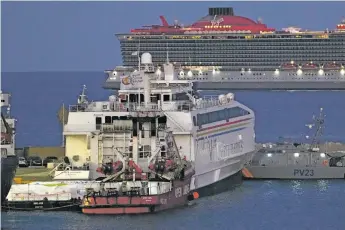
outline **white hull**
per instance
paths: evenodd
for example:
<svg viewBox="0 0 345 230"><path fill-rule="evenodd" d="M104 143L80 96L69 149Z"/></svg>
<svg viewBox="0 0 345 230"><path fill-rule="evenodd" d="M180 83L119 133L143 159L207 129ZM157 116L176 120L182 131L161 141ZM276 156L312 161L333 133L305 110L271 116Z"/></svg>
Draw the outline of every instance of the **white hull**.
<svg viewBox="0 0 345 230"><path fill-rule="evenodd" d="M232 159L229 159L223 162L223 164L217 168L208 171L198 172L197 170L196 174L192 180L191 185L191 189L195 190L203 188L207 186L211 186L216 183L220 181L224 180L234 175L238 172L242 170L244 166L248 161L248 157L249 159L253 154L253 152L249 152L242 154L239 156Z"/></svg>

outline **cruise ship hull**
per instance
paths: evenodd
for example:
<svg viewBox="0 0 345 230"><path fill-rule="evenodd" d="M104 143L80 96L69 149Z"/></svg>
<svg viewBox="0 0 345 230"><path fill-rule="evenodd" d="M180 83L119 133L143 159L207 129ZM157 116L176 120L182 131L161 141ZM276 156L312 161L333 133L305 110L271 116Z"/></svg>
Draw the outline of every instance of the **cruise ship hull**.
<svg viewBox="0 0 345 230"><path fill-rule="evenodd" d="M17 156L13 155L15 156L8 156L4 158L1 158L1 202L4 202L10 190L12 185L13 179L15 175L18 164L18 160Z"/></svg>
<svg viewBox="0 0 345 230"><path fill-rule="evenodd" d="M227 81L212 81L208 82L202 81L194 83L196 88L199 90L259 90L345 90L345 81L336 81L332 82L326 81L315 82L301 81L282 82L264 81L260 82L256 81L250 82L251 81L245 82L233 82L229 80Z"/></svg>

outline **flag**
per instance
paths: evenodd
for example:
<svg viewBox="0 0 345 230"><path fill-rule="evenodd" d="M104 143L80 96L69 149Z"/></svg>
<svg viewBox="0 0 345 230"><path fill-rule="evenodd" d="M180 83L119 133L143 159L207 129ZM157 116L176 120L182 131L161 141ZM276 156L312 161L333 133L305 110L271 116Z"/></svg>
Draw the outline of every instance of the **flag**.
<svg viewBox="0 0 345 230"><path fill-rule="evenodd" d="M57 115L58 115L58 120L59 118L60 123L64 125L67 124L68 120L68 115L69 111L66 109L64 103L60 108Z"/></svg>
<svg viewBox="0 0 345 230"><path fill-rule="evenodd" d="M137 55L138 55L138 51L133 52L131 55L134 55L132 56Z"/></svg>

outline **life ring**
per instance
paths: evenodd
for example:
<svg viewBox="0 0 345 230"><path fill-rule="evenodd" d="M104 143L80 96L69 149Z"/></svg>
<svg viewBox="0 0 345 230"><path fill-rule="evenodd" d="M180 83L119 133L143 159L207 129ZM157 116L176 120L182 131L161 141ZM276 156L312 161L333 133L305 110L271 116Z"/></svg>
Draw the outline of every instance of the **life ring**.
<svg viewBox="0 0 345 230"><path fill-rule="evenodd" d="M65 171L70 171L71 169L68 165L65 169Z"/></svg>
<svg viewBox="0 0 345 230"><path fill-rule="evenodd" d="M324 166L328 166L328 162L329 164L328 160L323 160L323 164Z"/></svg>

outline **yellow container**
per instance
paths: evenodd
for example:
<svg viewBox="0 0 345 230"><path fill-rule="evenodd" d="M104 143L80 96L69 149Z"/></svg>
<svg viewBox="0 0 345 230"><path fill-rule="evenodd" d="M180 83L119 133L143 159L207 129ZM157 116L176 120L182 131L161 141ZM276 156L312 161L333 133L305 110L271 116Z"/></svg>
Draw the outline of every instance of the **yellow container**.
<svg viewBox="0 0 345 230"><path fill-rule="evenodd" d="M22 178L20 177L16 177L12 180L17 184L22 184Z"/></svg>

